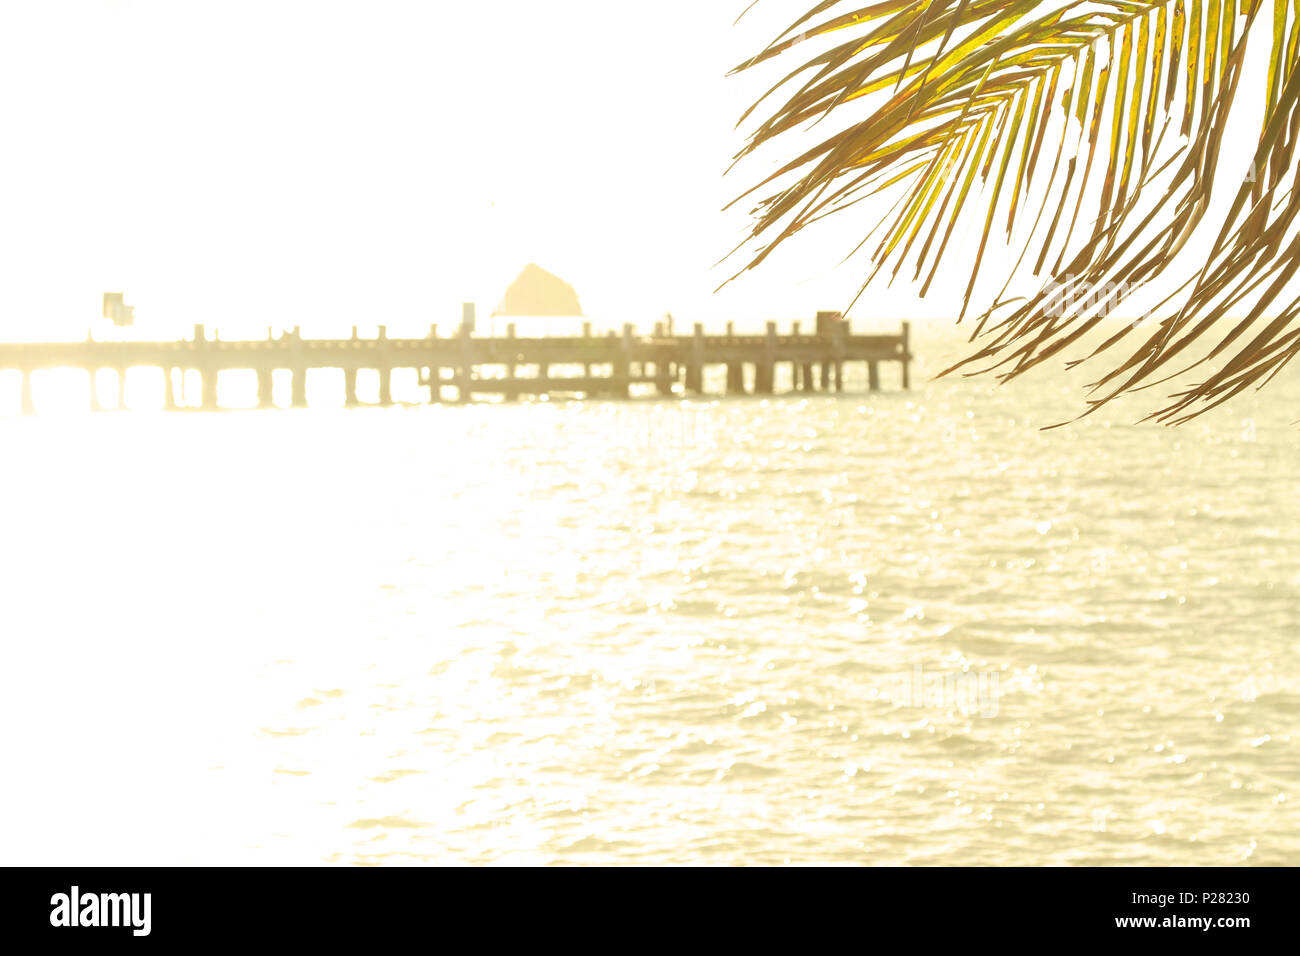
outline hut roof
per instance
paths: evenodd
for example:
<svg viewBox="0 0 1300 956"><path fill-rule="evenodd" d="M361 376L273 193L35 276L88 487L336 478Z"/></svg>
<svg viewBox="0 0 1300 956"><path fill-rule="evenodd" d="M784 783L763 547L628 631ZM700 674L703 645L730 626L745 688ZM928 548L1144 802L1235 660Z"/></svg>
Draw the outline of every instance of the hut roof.
<svg viewBox="0 0 1300 956"><path fill-rule="evenodd" d="M492 312L492 316L582 316L583 312L577 293L570 284L533 263L529 263L508 286L502 300Z"/></svg>

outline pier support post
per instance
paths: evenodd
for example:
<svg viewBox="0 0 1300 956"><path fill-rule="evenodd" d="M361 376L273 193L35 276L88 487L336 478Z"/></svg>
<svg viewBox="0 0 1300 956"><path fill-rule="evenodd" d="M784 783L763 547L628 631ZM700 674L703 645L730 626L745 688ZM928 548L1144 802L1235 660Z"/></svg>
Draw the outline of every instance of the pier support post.
<svg viewBox="0 0 1300 956"><path fill-rule="evenodd" d="M843 392L843 365L846 352L847 322L841 315L831 324L831 334L834 357L833 365L834 387L836 392Z"/></svg>
<svg viewBox="0 0 1300 956"><path fill-rule="evenodd" d="M262 368L257 370L258 388L258 404L260 408L267 409L274 408L273 391L273 370L269 368Z"/></svg>
<svg viewBox="0 0 1300 956"><path fill-rule="evenodd" d="M910 322L904 321L901 328L902 348L903 353L901 362L902 382L902 388L906 390L910 389L910 362L911 358L910 347Z"/></svg>
<svg viewBox="0 0 1300 956"><path fill-rule="evenodd" d="M176 369L165 366L163 370L164 378L164 408L168 411L176 411L178 406L174 377ZM94 377L92 372L92 407L97 407L98 401L94 386Z"/></svg>
<svg viewBox="0 0 1300 956"><path fill-rule="evenodd" d="M441 403L442 399L441 392L441 367L432 365L426 369L423 384L429 388L429 404ZM431 322L427 338L432 342L438 340L438 325Z"/></svg>
<svg viewBox="0 0 1300 956"><path fill-rule="evenodd" d="M201 405L204 410L216 410L218 406L218 387L219 369L208 367L199 370L202 382L202 392Z"/></svg>
<svg viewBox="0 0 1300 956"><path fill-rule="evenodd" d="M613 369L613 379L611 393L614 397L625 399L629 397L629 384L631 368L631 356L633 345L633 326L629 323L624 323L620 342Z"/></svg>
<svg viewBox="0 0 1300 956"><path fill-rule="evenodd" d="M761 362L756 365L755 392L759 394L772 394L774 390L774 377L777 335L776 334L776 323L772 321L767 321L765 331L764 353Z"/></svg>
<svg viewBox="0 0 1300 956"><path fill-rule="evenodd" d="M458 402L463 403L469 403L471 396L472 356L471 329L463 321L458 331L460 342L460 363L456 370L456 383L458 390Z"/></svg>
<svg viewBox="0 0 1300 956"><path fill-rule="evenodd" d="M290 370L292 378L291 385L291 407L296 408L307 408L306 387L306 365L303 359L303 348L300 326L295 326L289 334L289 346L292 359Z"/></svg>
<svg viewBox="0 0 1300 956"><path fill-rule="evenodd" d="M91 368L87 370L89 389L89 406L91 411L95 412L104 411L103 406L99 399L98 388L98 369Z"/></svg>
<svg viewBox="0 0 1300 956"><path fill-rule="evenodd" d="M868 366L868 386L871 391L877 391L880 389L879 368L879 363L874 360L869 360L867 364Z"/></svg>
<svg viewBox="0 0 1300 956"><path fill-rule="evenodd" d="M695 394L703 394L704 337L702 323L694 323L691 356L685 370L685 390Z"/></svg>
<svg viewBox="0 0 1300 956"><path fill-rule="evenodd" d="M20 410L22 414L27 415L34 414L35 410L32 387L32 371L24 369L21 373L20 396Z"/></svg>
<svg viewBox="0 0 1300 956"><path fill-rule="evenodd" d="M816 336L822 346L829 345L833 346L836 323L841 319L841 313L833 311L818 311L815 318L816 326ZM819 387L822 392L829 390L831 378L831 362L823 358L819 363Z"/></svg>
<svg viewBox="0 0 1300 956"><path fill-rule="evenodd" d="M804 362L801 365L801 387L803 392L813 392L815 388L812 363Z"/></svg>
<svg viewBox="0 0 1300 956"><path fill-rule="evenodd" d="M799 392L801 388L801 364L796 360L790 360L791 378L791 392ZM796 320L791 323L791 335L796 348L798 345L798 340L801 334L801 322Z"/></svg>
<svg viewBox="0 0 1300 956"><path fill-rule="evenodd" d="M657 393L662 396L672 395L672 376L671 363L665 362L661 356L654 362L655 378L655 385Z"/></svg>
<svg viewBox="0 0 1300 956"><path fill-rule="evenodd" d="M203 355L207 346L205 326L201 324L194 324L193 337L193 348L195 352L193 366L200 379L200 407L205 408L209 407L207 401L208 378L212 375L205 369ZM184 390L185 376L185 371L182 371L182 387ZM211 406L215 408L215 398Z"/></svg>
<svg viewBox="0 0 1300 956"><path fill-rule="evenodd" d="M506 363L506 390L502 392L504 401L514 401L519 399L519 391L517 377L517 365L516 360L518 356L517 347L514 342L516 335L516 323L507 323L506 331L507 345L509 352ZM544 366L539 363L538 372L538 378L542 377L544 373Z"/></svg>
<svg viewBox="0 0 1300 956"><path fill-rule="evenodd" d="M352 408L358 406L356 391L357 368L353 367L344 368L345 407Z"/></svg>
<svg viewBox="0 0 1300 956"><path fill-rule="evenodd" d="M742 395L746 393L745 384L745 362L729 361L726 364L726 379L725 392L729 395ZM733 321L727 321L725 328L728 342L734 338L735 333ZM756 391L758 386L761 375L756 364Z"/></svg>
<svg viewBox="0 0 1300 956"><path fill-rule="evenodd" d="M392 405L391 390L391 366L388 358L387 331L385 325L379 325L377 331L376 345L377 361L377 369L379 377L378 404L385 407Z"/></svg>

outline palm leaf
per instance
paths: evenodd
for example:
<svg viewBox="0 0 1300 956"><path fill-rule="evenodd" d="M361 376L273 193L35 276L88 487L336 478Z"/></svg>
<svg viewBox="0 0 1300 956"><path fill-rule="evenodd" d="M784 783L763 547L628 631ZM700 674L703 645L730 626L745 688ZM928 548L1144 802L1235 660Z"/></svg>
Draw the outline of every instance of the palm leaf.
<svg viewBox="0 0 1300 956"><path fill-rule="evenodd" d="M973 351L952 370L1016 377L1107 329L1107 313L1147 284L1180 282L1147 320L1118 328L1070 365L1115 354L1090 387L1089 411L1124 394L1199 372L1200 380L1178 387L1152 418L1182 422L1277 374L1300 350L1300 301L1290 290L1300 264L1300 166L1294 151L1300 127L1300 0L1123 0L886 0L865 6L851 0L820 2L736 71L776 60L794 65L741 119L753 127L737 161L766 146L825 128L827 133L741 197L756 197L745 270L756 267L805 226L893 189L901 196L875 229L864 291L887 269L891 281L909 262L926 295L961 220L980 224L961 318L974 309ZM1264 88L1265 118L1246 182L1220 177L1219 188L1233 197L1227 213L1208 224L1227 123L1239 86L1248 39L1270 51ZM1010 274L993 300L976 300L976 282L991 242L1009 242L1024 217L1031 226L1012 275L1026 262L1035 282L1030 295L1007 301ZM1210 253L1187 276L1172 275L1170 265L1198 229L1218 227ZM1115 288L1108 298L1073 293Z"/></svg>

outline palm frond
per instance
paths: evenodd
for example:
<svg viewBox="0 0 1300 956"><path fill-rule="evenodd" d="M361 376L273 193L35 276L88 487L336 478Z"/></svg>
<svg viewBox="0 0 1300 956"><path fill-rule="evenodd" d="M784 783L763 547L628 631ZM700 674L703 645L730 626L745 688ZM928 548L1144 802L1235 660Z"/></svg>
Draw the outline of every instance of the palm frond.
<svg viewBox="0 0 1300 956"><path fill-rule="evenodd" d="M825 123L828 133L755 186L749 270L811 223L892 189L902 195L873 231L865 290L886 269L891 280L909 264L923 296L930 290L960 219L972 215L979 228L961 319L973 306L975 349L953 369L991 371L1007 380L1106 330L1106 317L1137 289L1161 279L1198 229L1219 227L1210 252L1149 317L1119 328L1071 365L1123 347L1130 349L1091 385L1090 410L1124 394L1204 370L1204 378L1178 390L1151 416L1167 422L1183 421L1271 378L1300 351L1300 300L1287 290L1300 265L1296 141L1300 125L1300 0L1275 0L1270 10L1258 0L892 0L861 6L850 0L825 0L812 8L737 71L819 48L766 92L741 120L754 126L737 159ZM1228 212L1207 223L1230 116L1251 39L1270 51L1264 90L1265 118L1254 155L1255 175L1219 188L1234 195ZM1020 300L1005 300L1011 274L993 301L975 302L976 283L991 241L1010 243L1019 222L1027 217L1030 227L1017 265L1029 263L1036 291ZM1072 293L1116 289L1108 298ZM847 124L832 130L826 120L843 116Z"/></svg>

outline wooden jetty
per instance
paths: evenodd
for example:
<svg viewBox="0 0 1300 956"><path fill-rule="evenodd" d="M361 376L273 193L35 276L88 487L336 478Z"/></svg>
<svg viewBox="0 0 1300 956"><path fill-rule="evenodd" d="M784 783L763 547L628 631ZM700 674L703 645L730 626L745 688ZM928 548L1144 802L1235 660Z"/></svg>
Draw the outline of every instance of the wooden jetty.
<svg viewBox="0 0 1300 956"><path fill-rule="evenodd" d="M628 397L631 385L646 384L658 395L703 394L705 367L726 366L726 394L773 394L778 364L790 363L794 391L843 391L845 363L865 363L869 389L880 388L880 363L900 362L902 386L909 387L909 323L903 322L899 334L854 335L839 313L821 312L812 331L804 333L796 321L788 333L779 335L776 322L767 322L764 335L736 335L730 322L724 335L706 335L698 322L690 335L671 335L660 322L650 335L637 335L630 324L600 337L586 323L581 336L517 337L512 324L504 337L477 337L464 325L452 336L439 336L436 324L424 338L389 338L383 325L374 338L333 339L305 339L298 328L258 341L222 341L198 324L191 339L170 342L96 341L0 344L0 369L22 372L21 410L32 412L32 372L49 369L82 369L92 378L91 403L98 408L95 375L104 368L117 371L120 408L127 368L154 367L164 371L165 407L173 410L186 403L183 373L177 390L173 370L194 370L201 382L198 407L216 410L218 374L227 370L252 370L257 374L259 407L273 408L272 374L285 369L292 375L291 407L306 407L306 372L311 369L342 369L347 406L356 406L356 373L365 368L379 373L379 405L391 405L390 379L393 369L415 368L431 402L444 402L446 388L454 388L457 402L488 394L506 396L570 394L592 397ZM569 371L563 375L551 375L559 366Z"/></svg>

